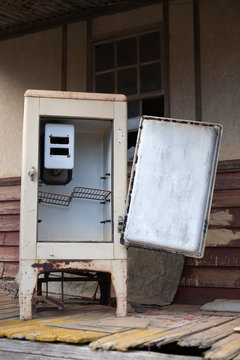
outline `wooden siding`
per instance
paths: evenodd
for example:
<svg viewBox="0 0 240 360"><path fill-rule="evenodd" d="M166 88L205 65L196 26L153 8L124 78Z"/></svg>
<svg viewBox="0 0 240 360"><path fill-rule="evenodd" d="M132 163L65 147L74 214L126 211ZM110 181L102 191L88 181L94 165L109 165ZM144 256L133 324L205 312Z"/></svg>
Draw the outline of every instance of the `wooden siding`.
<svg viewBox="0 0 240 360"><path fill-rule="evenodd" d="M206 247L204 257L201 259L186 258L181 280L179 288L174 301L177 303L202 304L217 298L236 299L240 299L240 160L234 160L220 162L218 168L208 233Z"/></svg>
<svg viewBox="0 0 240 360"><path fill-rule="evenodd" d="M240 299L240 160L233 161L225 161L219 163L216 181L212 208L207 240L207 244L204 257L201 259L186 258L180 285L174 301L178 303L202 304L216 298L223 298ZM19 219L20 189L20 179L0 179L0 278L4 276L14 277L18 270Z"/></svg>
<svg viewBox="0 0 240 360"><path fill-rule="evenodd" d="M0 279L3 277L15 277L18 271L19 265L19 227L20 205L20 178L9 178L5 179L0 179Z"/></svg>

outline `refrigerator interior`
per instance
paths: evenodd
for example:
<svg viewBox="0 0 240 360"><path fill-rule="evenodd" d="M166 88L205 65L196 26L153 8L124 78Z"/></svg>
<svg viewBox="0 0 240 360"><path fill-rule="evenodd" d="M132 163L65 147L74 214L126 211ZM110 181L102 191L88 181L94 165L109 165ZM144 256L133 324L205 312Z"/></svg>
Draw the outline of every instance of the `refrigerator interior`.
<svg viewBox="0 0 240 360"><path fill-rule="evenodd" d="M40 121L39 154L39 180L38 195L39 199L38 206L38 242L109 242L113 241L112 232L112 160L113 156L112 131L112 121L108 120L64 118L42 117ZM74 151L74 167L69 174L68 183L51 185L43 181L43 162L44 134L45 124L70 124L74 125L75 132ZM56 176L57 179L69 170L48 169L48 174ZM62 202L60 195L65 195ZM93 189L99 189L99 192Z"/></svg>

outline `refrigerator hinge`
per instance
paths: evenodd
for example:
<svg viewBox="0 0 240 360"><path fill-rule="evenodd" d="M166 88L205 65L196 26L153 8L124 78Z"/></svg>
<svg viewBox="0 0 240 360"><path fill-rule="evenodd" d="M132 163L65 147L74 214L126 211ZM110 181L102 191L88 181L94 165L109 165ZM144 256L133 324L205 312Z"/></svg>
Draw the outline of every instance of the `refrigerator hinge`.
<svg viewBox="0 0 240 360"><path fill-rule="evenodd" d="M123 230L123 222L124 220L122 216L119 216L118 219L118 231L120 234Z"/></svg>

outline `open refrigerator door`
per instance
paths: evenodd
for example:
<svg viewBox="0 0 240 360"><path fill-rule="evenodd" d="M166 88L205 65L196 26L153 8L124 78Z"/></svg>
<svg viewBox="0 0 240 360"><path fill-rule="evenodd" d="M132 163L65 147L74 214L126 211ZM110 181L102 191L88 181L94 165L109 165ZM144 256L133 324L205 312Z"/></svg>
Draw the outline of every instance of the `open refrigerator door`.
<svg viewBox="0 0 240 360"><path fill-rule="evenodd" d="M129 189L126 212L121 240L123 244L155 250L163 250L198 258L203 256L216 171L222 130L221 125L199 122L143 116L140 124Z"/></svg>

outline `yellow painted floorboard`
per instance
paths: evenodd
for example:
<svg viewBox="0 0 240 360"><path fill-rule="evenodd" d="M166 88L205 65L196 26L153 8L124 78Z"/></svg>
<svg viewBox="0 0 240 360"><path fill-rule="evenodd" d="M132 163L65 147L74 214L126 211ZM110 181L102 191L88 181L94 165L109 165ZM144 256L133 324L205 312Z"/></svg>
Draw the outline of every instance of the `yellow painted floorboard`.
<svg viewBox="0 0 240 360"><path fill-rule="evenodd" d="M74 319L70 317L61 318L43 319L39 319L22 322L18 320L9 320L0 322L0 337L6 337L10 339L24 339L28 340L39 341L52 342L57 341L69 343L88 343L96 340L104 336L108 335L107 333L94 331L88 331L68 329L68 328L53 326L61 323L68 322L80 321L79 317Z"/></svg>

